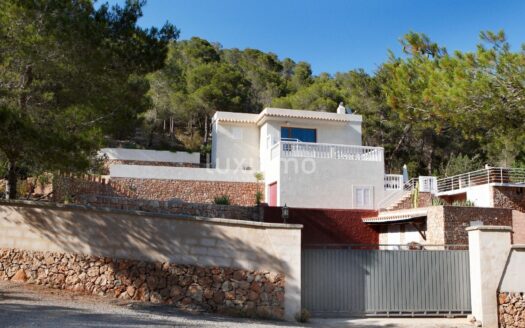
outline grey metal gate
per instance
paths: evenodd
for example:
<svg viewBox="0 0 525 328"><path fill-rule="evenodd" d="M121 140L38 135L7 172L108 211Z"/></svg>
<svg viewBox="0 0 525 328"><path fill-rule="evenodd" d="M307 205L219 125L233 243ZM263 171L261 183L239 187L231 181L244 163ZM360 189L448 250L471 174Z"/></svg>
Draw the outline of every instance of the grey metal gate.
<svg viewBox="0 0 525 328"><path fill-rule="evenodd" d="M402 251L338 249L304 249L302 256L302 305L315 315L383 316L394 315L421 315L460 314L470 313L470 284L468 250L440 250Z"/></svg>

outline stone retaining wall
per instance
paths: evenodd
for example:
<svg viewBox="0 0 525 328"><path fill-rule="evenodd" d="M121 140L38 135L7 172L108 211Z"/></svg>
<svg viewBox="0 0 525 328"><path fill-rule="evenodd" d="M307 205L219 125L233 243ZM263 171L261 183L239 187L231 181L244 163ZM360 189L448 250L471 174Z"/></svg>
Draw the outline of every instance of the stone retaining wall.
<svg viewBox="0 0 525 328"><path fill-rule="evenodd" d="M100 196L94 195L80 195L75 199L75 203L102 208L109 208L127 210L136 210L157 213L180 214L194 216L214 218L223 218L239 220L262 221L262 207L254 206L220 205L214 204L204 204L186 203L176 200L167 201L145 200L140 200L123 197Z"/></svg>
<svg viewBox="0 0 525 328"><path fill-rule="evenodd" d="M493 201L494 207L503 208L509 208L523 212L525 212L525 188L517 187L513 187L493 186Z"/></svg>
<svg viewBox="0 0 525 328"><path fill-rule="evenodd" d="M217 267L204 267L132 260L116 259L65 253L30 251L2 248L0 252L0 279L44 285L53 288L73 290L98 295L156 303L172 304L178 307L232 314L282 319L284 314L284 275L266 272Z"/></svg>
<svg viewBox="0 0 525 328"><path fill-rule="evenodd" d="M255 205L256 199L256 194L258 190L263 190L263 184L258 185L254 182L197 181L189 180L138 179L134 178L112 178L109 180L97 181L67 177L55 177L53 182L54 198L55 201L63 201L66 196L94 195L118 197L125 197L134 199L145 200L168 201L173 199L190 203L206 203L210 204L214 203L214 199L219 196L226 195L230 198L230 205L251 206Z"/></svg>
<svg viewBox="0 0 525 328"><path fill-rule="evenodd" d="M500 292L498 295L498 304L499 322L499 326L503 328L520 328L525 327L525 300L524 293L518 293Z"/></svg>
<svg viewBox="0 0 525 328"><path fill-rule="evenodd" d="M247 272L263 272L282 273L285 277L286 290L284 304L285 319L293 320L295 314L300 310L301 278L300 258L301 226L215 218L206 218L167 214L109 209L96 209L78 205L62 205L45 202L19 201L0 201L0 248L51 252L63 254L82 254L107 259L123 259L148 263L172 263L196 267L241 268Z"/></svg>

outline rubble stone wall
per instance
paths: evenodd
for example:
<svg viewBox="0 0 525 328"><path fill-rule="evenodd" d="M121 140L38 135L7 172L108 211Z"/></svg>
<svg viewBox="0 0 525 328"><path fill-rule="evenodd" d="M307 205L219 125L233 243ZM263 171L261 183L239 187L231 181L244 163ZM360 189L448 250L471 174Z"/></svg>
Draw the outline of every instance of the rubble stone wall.
<svg viewBox="0 0 525 328"><path fill-rule="evenodd" d="M168 201L173 200L181 202L213 204L215 198L224 195L228 196L231 205L248 206L254 206L256 202L256 193L263 190L263 185L252 182L201 181L185 180L146 179L126 178L115 178L99 180L82 179L67 177L55 177L53 183L54 201L62 201L66 198L73 198L81 196L91 195L123 197L140 200Z"/></svg>
<svg viewBox="0 0 525 328"><path fill-rule="evenodd" d="M157 262L150 262L54 252L28 251L2 248L0 252L0 279L31 283L54 288L71 290L128 300L134 300L146 302L172 304L178 307L215 312L280 319L284 317L284 275L262 271L256 271L219 267L205 267Z"/></svg>
<svg viewBox="0 0 525 328"><path fill-rule="evenodd" d="M125 210L133 210L157 213L178 214L214 218L223 218L239 220L262 221L263 206L249 206L227 205L207 204L187 203L175 200L167 201L145 200L137 200L132 198L90 195L81 195L75 198L75 203L102 208L109 208Z"/></svg>
<svg viewBox="0 0 525 328"><path fill-rule="evenodd" d="M505 208L509 208L523 212L525 212L525 188L521 187L513 187L493 186L493 197L494 207Z"/></svg>
<svg viewBox="0 0 525 328"><path fill-rule="evenodd" d="M487 208L473 207L451 206L444 206L444 238L445 244L468 244L468 235L465 229L474 221L480 221L484 225L507 226L512 226L512 210L501 208Z"/></svg>
<svg viewBox="0 0 525 328"><path fill-rule="evenodd" d="M499 323L499 327L504 328L520 328L525 327L525 298L523 292L519 293L511 292L499 292L498 295L498 303Z"/></svg>

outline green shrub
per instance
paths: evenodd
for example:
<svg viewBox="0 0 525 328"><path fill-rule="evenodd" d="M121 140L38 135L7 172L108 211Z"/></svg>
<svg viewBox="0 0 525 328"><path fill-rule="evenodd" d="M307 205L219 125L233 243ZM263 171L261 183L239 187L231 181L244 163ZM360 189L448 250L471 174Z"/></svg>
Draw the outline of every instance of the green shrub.
<svg viewBox="0 0 525 328"><path fill-rule="evenodd" d="M447 205L446 201L440 198L434 197L432 199L432 206L440 206Z"/></svg>
<svg viewBox="0 0 525 328"><path fill-rule="evenodd" d="M301 323L305 323L309 321L311 316L308 310L303 308L300 312L296 313L295 317L296 321L300 322Z"/></svg>
<svg viewBox="0 0 525 328"><path fill-rule="evenodd" d="M473 202L469 200L464 200L466 201L454 201L452 204L452 206L472 207L476 207L475 206L474 202Z"/></svg>
<svg viewBox="0 0 525 328"><path fill-rule="evenodd" d="M230 199L228 195L222 195L214 198L214 203L218 205L230 205Z"/></svg>

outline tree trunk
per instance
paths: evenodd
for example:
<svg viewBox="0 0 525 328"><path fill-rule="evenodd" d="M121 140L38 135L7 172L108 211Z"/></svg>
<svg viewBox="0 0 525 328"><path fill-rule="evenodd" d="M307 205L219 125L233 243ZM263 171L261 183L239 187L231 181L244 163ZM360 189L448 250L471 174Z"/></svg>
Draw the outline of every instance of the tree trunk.
<svg viewBox="0 0 525 328"><path fill-rule="evenodd" d="M206 145L208 144L208 116L206 113L204 116L204 133L203 144Z"/></svg>
<svg viewBox="0 0 525 328"><path fill-rule="evenodd" d="M6 190L6 199L16 199L17 197L17 181L16 166L14 161L10 160L8 163L8 176Z"/></svg>

